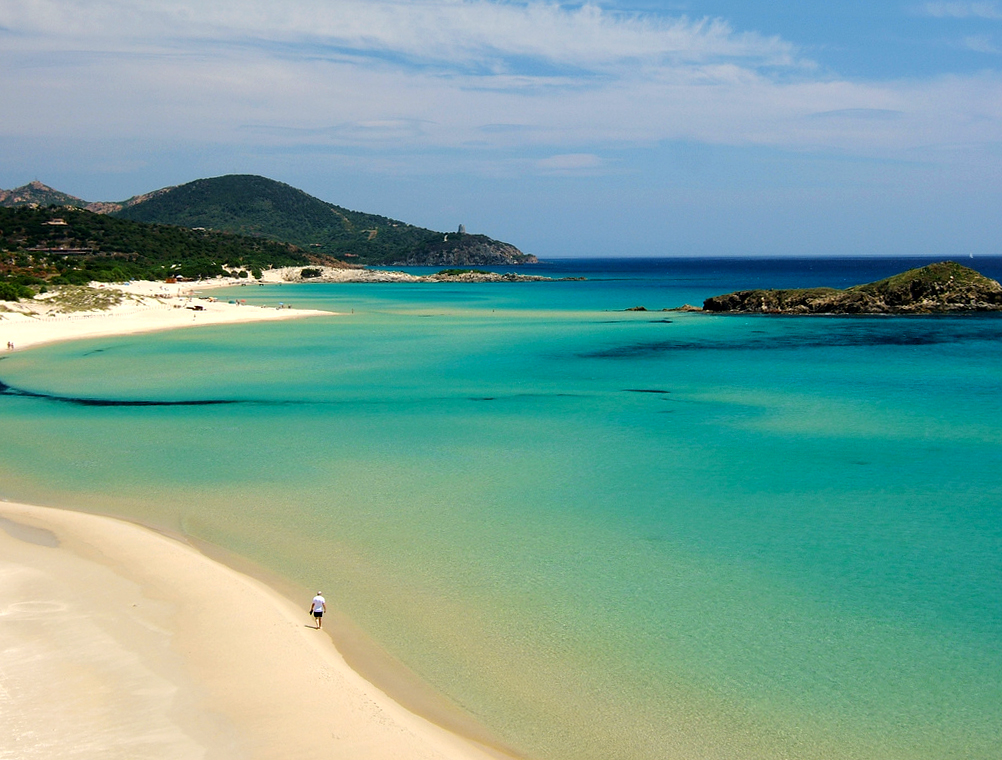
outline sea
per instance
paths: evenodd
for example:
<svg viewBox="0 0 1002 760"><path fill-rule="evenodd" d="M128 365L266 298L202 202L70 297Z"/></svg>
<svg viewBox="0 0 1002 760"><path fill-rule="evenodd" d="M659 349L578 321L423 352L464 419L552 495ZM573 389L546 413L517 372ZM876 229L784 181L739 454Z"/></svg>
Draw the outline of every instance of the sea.
<svg viewBox="0 0 1002 760"><path fill-rule="evenodd" d="M328 309L340 315L69 342L3 355L0 367L0 498L116 514L218 547L326 599L364 634L524 757L534 760L772 759L999 760L1002 741L1002 315L802 317L661 311L738 289L852 285L877 280L933 260L873 257L825 259L564 259L508 270L585 280L505 283L251 285L211 294L259 305ZM961 261L995 279L1002 278L1002 257Z"/></svg>

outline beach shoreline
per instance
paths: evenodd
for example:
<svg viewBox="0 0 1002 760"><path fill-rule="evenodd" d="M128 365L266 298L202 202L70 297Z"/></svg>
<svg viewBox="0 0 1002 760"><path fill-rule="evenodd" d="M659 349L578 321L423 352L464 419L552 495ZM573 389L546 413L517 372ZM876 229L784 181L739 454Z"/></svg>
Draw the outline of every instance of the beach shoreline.
<svg viewBox="0 0 1002 760"><path fill-rule="evenodd" d="M315 631L304 604L295 604L291 582L278 582L243 558L183 536L96 513L2 501L0 509L0 703L14 730L0 741L0 756L43 757L72 745L76 757L281 758L295 755L355 758L437 758L443 760L493 760L516 757L477 722L402 666L332 608L324 632ZM0 336L18 350L55 342L136 334L198 326L330 316L335 312L251 306L205 298L198 290L244 284L234 278L193 285L139 282L107 287L126 296L121 303L106 309L64 315L29 309L0 313Z"/></svg>
<svg viewBox="0 0 1002 760"><path fill-rule="evenodd" d="M219 278L197 283L167 283L140 281L123 284L91 283L91 290L96 295L107 293L120 302L102 307L67 311L43 300L26 301L5 305L0 314L0 338L8 350L18 350L54 342L135 334L209 325L231 324L319 317L340 316L335 312L302 309L255 306L240 303L237 299L222 301L202 295L203 291L246 284L246 280L235 278Z"/></svg>
<svg viewBox="0 0 1002 760"><path fill-rule="evenodd" d="M300 607L265 583L208 557L188 542L114 517L0 501L0 667L5 720L14 730L0 740L0 756L41 757L71 745L77 757L227 757L438 758L444 760L496 760L513 756L503 749L449 730L405 708L350 667L328 634L314 630L304 602Z"/></svg>

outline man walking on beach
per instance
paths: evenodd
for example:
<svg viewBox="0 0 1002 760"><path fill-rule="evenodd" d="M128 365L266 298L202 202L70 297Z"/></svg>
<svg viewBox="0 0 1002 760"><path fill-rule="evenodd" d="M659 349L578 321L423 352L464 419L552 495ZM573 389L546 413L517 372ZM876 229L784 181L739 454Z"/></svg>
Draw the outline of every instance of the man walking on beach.
<svg viewBox="0 0 1002 760"><path fill-rule="evenodd" d="M318 591L311 604L310 610L314 617L317 629L322 629L322 616L326 609L325 600L321 592Z"/></svg>

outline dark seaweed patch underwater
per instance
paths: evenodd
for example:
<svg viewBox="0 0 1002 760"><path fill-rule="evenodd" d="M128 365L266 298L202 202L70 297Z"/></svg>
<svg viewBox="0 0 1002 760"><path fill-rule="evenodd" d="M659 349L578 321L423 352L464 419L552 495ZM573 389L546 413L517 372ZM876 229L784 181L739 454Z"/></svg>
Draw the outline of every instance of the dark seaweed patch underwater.
<svg viewBox="0 0 1002 760"><path fill-rule="evenodd" d="M784 326L789 326L794 319L806 328L802 331L768 334L761 330L748 331L748 338L732 337L718 340L702 338L697 340L673 339L636 342L577 354L581 358L633 359L672 352L695 351L783 351L840 347L918 346L975 342L1002 343L1002 320L994 318L963 317L964 325L954 318L948 321L934 317L886 320L882 318L829 318L824 321L824 331L818 330L818 317L782 317Z"/></svg>

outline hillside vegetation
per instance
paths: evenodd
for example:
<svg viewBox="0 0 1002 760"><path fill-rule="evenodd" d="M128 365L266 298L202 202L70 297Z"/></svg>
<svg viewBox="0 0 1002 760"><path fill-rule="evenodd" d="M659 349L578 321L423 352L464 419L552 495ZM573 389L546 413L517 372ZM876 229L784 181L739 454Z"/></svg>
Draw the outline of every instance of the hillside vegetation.
<svg viewBox="0 0 1002 760"><path fill-rule="evenodd" d="M513 246L480 235L435 232L382 216L353 211L318 199L289 185L255 175L230 175L199 180L155 193L137 202L133 200L112 214L129 220L220 230L295 244L305 250L364 263L379 264L509 264L536 261Z"/></svg>
<svg viewBox="0 0 1002 760"><path fill-rule="evenodd" d="M133 222L181 227L197 231L215 231L291 244L324 263L336 258L357 264L432 266L507 265L536 263L536 257L526 255L513 246L481 235L468 235L464 232L440 233L377 215L354 212L316 198L286 183L253 174L229 174L167 187L119 202L89 202L60 192L36 180L10 191L0 191L0 208L72 207ZM273 266L283 266L289 262L276 261Z"/></svg>
<svg viewBox="0 0 1002 760"><path fill-rule="evenodd" d="M521 253L515 246L477 234L436 232L382 216L354 211L318 199L286 184L255 175L228 175L155 190L120 202L89 202L34 181L14 190L0 190L0 207L43 207L51 205L80 208L138 222L178 226L198 230L220 231L291 244L327 262L333 257L359 264L464 266L471 265L506 265L536 263L536 257Z"/></svg>
<svg viewBox="0 0 1002 760"><path fill-rule="evenodd" d="M293 245L263 239L218 232L192 230L174 226L145 224L71 207L24 207L0 209L0 281L22 286L52 284L81 284L91 281L120 281L137 278L162 280L171 275L189 278L212 277L234 270L252 271L279 266L303 265L315 259Z"/></svg>

